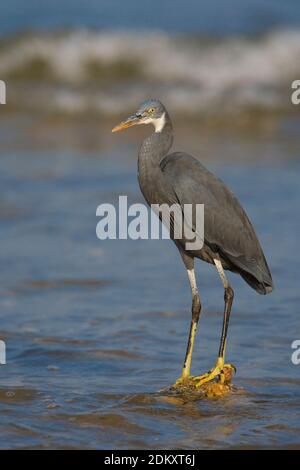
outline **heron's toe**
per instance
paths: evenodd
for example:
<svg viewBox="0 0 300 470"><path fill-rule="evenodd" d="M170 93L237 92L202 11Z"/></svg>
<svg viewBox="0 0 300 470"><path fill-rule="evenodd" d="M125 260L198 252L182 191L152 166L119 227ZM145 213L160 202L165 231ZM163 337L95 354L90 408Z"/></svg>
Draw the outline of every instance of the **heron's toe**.
<svg viewBox="0 0 300 470"><path fill-rule="evenodd" d="M196 387L198 388L205 384L213 381L218 382L222 384L230 384L233 376L236 372L236 367L230 364L220 365L217 362L217 365L207 373L200 376L193 377L194 382Z"/></svg>
<svg viewBox="0 0 300 470"><path fill-rule="evenodd" d="M171 390L179 390L179 391L192 388L194 387L193 378L192 376L185 377L181 376L181 377L177 379L175 383L172 385Z"/></svg>

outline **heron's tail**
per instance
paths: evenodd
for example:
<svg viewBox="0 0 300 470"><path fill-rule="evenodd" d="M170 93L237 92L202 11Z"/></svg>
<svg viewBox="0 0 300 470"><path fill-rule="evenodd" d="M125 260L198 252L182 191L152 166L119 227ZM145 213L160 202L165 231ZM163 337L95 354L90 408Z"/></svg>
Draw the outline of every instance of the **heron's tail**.
<svg viewBox="0 0 300 470"><path fill-rule="evenodd" d="M272 292L274 286L271 273L269 268L265 257L262 250L258 259L249 261L242 257L228 257L234 266L234 270L239 273L246 282L255 290L259 293L265 295Z"/></svg>
<svg viewBox="0 0 300 470"><path fill-rule="evenodd" d="M260 294L265 295L272 292L274 287L271 275L268 280L259 281L258 279L251 274L245 271L240 272L240 273L244 280L254 289Z"/></svg>

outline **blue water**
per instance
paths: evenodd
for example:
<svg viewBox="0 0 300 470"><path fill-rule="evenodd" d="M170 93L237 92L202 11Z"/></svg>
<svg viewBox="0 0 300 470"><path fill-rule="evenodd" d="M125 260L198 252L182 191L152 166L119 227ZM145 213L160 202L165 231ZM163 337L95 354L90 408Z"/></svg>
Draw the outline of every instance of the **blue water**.
<svg viewBox="0 0 300 470"><path fill-rule="evenodd" d="M160 29L172 32L215 34L252 34L276 27L298 26L300 22L300 15L299 2L295 0L287 0L283 2L279 0L213 0L209 1L191 0L182 1L178 0L153 0L149 2L143 2L139 0L129 0L125 2L121 0L106 1L100 0L37 0L12 0L1 5L0 34L12 33L26 29L49 29L65 27L87 27L99 29Z"/></svg>
<svg viewBox="0 0 300 470"><path fill-rule="evenodd" d="M254 223L274 277L275 291L269 296L260 296L234 274L230 276L236 295L229 332L227 359L238 367L234 383L239 389L222 400L185 401L180 398L157 394L159 390L172 384L180 373L184 355L190 318L190 293L185 270L175 247L170 241L99 241L96 237L96 207L103 202L116 202L119 194L128 194L129 203L142 201L136 177L136 155L140 133L133 134L130 141L107 135L96 151L84 149L73 133L74 149L70 147L72 133L69 127L64 131L69 137L65 145L50 149L44 128L42 134L44 147L26 148L23 142L14 141L14 149L2 143L0 158L0 242L1 246L0 299L1 322L0 336L7 344L7 364L0 367L0 448L176 448L299 447L300 367L292 364L292 342L299 337L299 200L299 143L277 132L277 138L208 138L204 148L195 132L194 139L204 155L215 154L205 162L234 189ZM212 367L216 358L222 321L223 291L218 275L212 267L199 262L196 268L203 307L192 369L196 375ZM20 129L10 121L10 126L20 138ZM28 124L23 129L25 135L33 128Z"/></svg>
<svg viewBox="0 0 300 470"><path fill-rule="evenodd" d="M207 127L188 116L176 126L176 148L190 150L230 185L242 202L255 226L273 274L275 289L271 295L259 296L237 276L230 275L235 294L226 358L237 367L236 390L221 400L189 400L157 392L175 382L181 371L190 319L190 292L184 267L176 249L170 241L99 241L96 237L96 207L103 202L116 203L120 194L128 195L129 203L142 202L136 176L136 154L143 130L115 137L110 134L111 122L89 113L70 119L42 113L34 95L38 87L22 88L26 82L9 82L11 97L16 92L33 98L24 112L0 116L0 339L6 341L7 365L0 365L0 448L52 448L145 449L246 448L300 448L300 366L292 363L292 341L300 339L299 301L300 163L299 119L283 118L263 121L262 127L253 120L236 132L230 127ZM28 29L50 30L54 28L161 29L169 32L222 35L253 34L277 27L299 26L300 12L297 1L254 0L209 2L169 0L162 2L80 0L64 1L12 0L1 5L0 34L16 33ZM210 368L216 360L222 320L223 290L217 274L211 266L197 262L197 275L203 310L196 342L192 370L197 375ZM51 102L52 94L44 88L42 94ZM119 93L126 97L127 89Z"/></svg>

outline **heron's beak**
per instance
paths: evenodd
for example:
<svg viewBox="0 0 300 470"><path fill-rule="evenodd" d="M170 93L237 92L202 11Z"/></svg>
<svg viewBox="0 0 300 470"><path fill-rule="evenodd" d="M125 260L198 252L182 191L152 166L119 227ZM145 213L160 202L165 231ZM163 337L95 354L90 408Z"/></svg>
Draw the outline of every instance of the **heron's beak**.
<svg viewBox="0 0 300 470"><path fill-rule="evenodd" d="M140 124L141 122L140 117L139 119L136 115L132 115L127 119L116 126L112 129L112 132L116 132L133 126L137 124Z"/></svg>

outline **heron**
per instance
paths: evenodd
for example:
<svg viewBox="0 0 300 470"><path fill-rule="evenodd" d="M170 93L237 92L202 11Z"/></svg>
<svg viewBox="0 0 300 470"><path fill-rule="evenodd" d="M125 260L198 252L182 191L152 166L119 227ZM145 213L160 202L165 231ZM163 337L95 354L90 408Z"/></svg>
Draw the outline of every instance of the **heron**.
<svg viewBox="0 0 300 470"><path fill-rule="evenodd" d="M245 211L235 195L220 179L202 165L199 160L185 152L178 152L169 153L173 143L173 127L167 108L157 99L152 99L142 102L137 111L112 129L115 132L137 125L153 124L153 132L143 140L138 156L138 179L141 191L146 201L150 206L154 204L166 204L170 206L176 203L183 208L185 204L204 204L204 238L202 248L198 250L187 250L185 237L176 239L170 234L178 249L186 268L192 296L191 321L186 352L181 376L175 384L180 384L192 379L196 387L200 387L206 383L219 381L223 384L229 371L232 375L237 371L232 364L225 364L225 354L229 321L234 297L234 292L224 271L230 271L240 275L258 294L269 294L273 289L272 276L261 246L252 224ZM221 279L224 290L224 303L223 322L218 355L214 367L203 375L191 376L191 366L196 332L201 312L201 302L196 280L194 264L196 258L214 265ZM192 219L192 230L197 226Z"/></svg>

